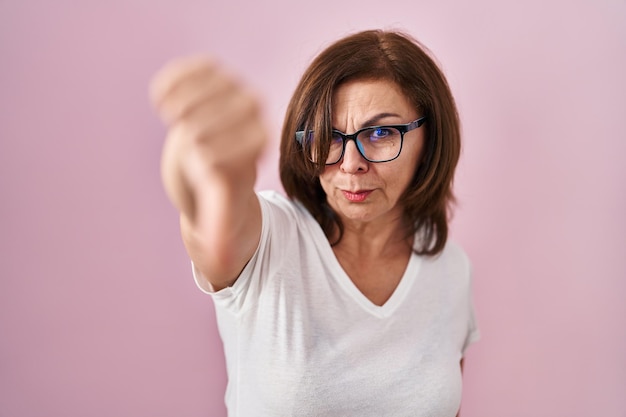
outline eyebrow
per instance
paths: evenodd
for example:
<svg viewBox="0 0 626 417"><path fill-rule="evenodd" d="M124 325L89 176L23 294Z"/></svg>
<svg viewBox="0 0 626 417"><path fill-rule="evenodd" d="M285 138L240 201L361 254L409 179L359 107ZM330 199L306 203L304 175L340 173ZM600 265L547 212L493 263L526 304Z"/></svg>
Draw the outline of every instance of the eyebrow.
<svg viewBox="0 0 626 417"><path fill-rule="evenodd" d="M395 113L384 112L382 113L377 114L363 122L359 128L360 129L368 127L375 126L380 124L380 120L389 117L401 117L400 115ZM333 130L340 130L338 129L337 129L333 127Z"/></svg>

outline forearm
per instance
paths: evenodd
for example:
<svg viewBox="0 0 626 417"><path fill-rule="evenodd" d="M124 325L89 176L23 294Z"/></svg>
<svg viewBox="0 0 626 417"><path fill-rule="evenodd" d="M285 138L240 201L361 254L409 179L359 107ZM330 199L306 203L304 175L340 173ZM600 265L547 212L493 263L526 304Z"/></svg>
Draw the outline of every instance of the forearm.
<svg viewBox="0 0 626 417"><path fill-rule="evenodd" d="M193 222L181 213L181 234L189 255L195 265L217 290L232 284L253 254L258 244L261 230L261 212L259 202L252 188L248 190L220 190L212 187L211 192L201 193L198 199L196 221Z"/></svg>

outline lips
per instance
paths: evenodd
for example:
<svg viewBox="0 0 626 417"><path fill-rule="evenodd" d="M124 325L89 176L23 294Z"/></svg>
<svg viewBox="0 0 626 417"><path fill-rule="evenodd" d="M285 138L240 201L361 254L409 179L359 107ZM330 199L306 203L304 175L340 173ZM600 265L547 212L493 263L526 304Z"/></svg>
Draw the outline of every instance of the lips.
<svg viewBox="0 0 626 417"><path fill-rule="evenodd" d="M352 191L342 190L341 191L346 199L352 202L362 202L366 200L368 196L372 193L373 190L362 190L351 192Z"/></svg>

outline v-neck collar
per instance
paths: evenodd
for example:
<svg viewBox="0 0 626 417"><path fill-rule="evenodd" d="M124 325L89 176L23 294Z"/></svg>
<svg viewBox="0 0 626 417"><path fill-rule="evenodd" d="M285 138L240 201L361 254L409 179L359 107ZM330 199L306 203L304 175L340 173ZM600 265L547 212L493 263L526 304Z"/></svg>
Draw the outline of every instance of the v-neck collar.
<svg viewBox="0 0 626 417"><path fill-rule="evenodd" d="M384 304L380 306L374 303L368 298L361 291L352 280L340 264L331 247L327 244L327 250L325 250L324 257L329 260L329 266L332 273L332 277L347 294L362 308L367 312L372 315L379 318L385 318L392 315L402 303L406 297L419 271L421 258L414 253L411 254L405 270L398 284L389 298Z"/></svg>
<svg viewBox="0 0 626 417"><path fill-rule="evenodd" d="M309 231L318 235L313 241L316 242L321 255L327 262L327 266L331 273L331 279L337 282L344 292L364 310L371 315L378 318L386 318L391 316L395 312L405 299L410 291L411 287L417 278L422 262L422 257L412 252L402 277L389 299L381 306L377 305L370 300L361 292L348 275L341 265L334 252L324 232L319 224L305 207L301 203L297 202L298 209L302 211L311 221L312 227Z"/></svg>
<svg viewBox="0 0 626 417"><path fill-rule="evenodd" d="M378 318L385 318L391 316L403 302L409 292L410 288L415 280L421 265L421 257L412 252L402 277L390 297L384 304L380 306L374 303L362 293L342 267L321 227L314 221L317 227L314 232L320 235L318 239L314 239L315 242L320 242L319 249L322 256L327 262L327 266L331 273L331 279L337 282L344 292L362 308L368 313Z"/></svg>

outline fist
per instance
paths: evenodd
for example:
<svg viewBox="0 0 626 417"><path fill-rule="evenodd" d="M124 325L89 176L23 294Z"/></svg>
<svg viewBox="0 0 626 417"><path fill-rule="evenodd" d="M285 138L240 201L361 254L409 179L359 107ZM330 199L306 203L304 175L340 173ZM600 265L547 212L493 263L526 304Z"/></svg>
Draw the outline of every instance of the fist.
<svg viewBox="0 0 626 417"><path fill-rule="evenodd" d="M161 166L164 185L172 201L182 209L191 204L199 191L212 185L246 187L253 187L256 174L256 163L265 145L267 136L262 119L258 100L252 93L211 59L200 57L193 57L174 61L165 66L153 79L150 90L152 101L157 111L170 129L164 146Z"/></svg>

